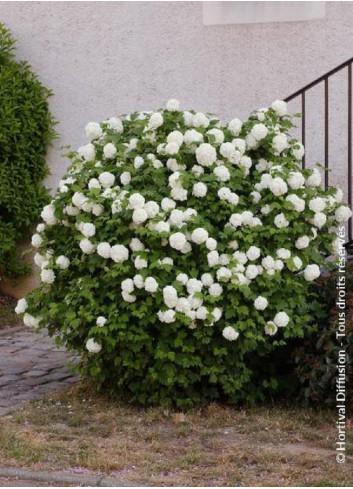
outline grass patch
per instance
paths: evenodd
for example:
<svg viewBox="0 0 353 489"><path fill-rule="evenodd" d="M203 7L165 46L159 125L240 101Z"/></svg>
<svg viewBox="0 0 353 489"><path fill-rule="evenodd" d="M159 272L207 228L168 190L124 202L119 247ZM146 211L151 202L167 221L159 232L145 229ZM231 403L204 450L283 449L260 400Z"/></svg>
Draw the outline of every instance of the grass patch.
<svg viewBox="0 0 353 489"><path fill-rule="evenodd" d="M214 404L205 409L193 410L184 413L153 408L145 409L110 401L81 385L59 394L49 396L44 400L30 403L22 410L2 419L0 426L0 465L29 467L53 470L82 468L117 476L131 483L138 482L153 486L304 486L351 486L353 481L351 468L352 457L348 455L346 464L340 466L336 463L334 449L336 438L335 422L336 418L335 412L295 408L262 407L249 410L238 410Z"/></svg>

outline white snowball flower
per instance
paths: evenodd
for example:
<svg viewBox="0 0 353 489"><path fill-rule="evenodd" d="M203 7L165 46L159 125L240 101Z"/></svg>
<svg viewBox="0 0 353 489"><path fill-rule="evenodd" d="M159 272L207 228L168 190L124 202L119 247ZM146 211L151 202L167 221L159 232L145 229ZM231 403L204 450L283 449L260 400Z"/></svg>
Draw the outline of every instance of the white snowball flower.
<svg viewBox="0 0 353 489"><path fill-rule="evenodd" d="M180 110L180 103L178 100L174 99L169 99L166 105L166 109L170 111L175 112Z"/></svg>
<svg viewBox="0 0 353 489"><path fill-rule="evenodd" d="M296 269L300 269L301 268L303 263L302 264L302 260L298 257L297 256L293 257L293 262Z"/></svg>
<svg viewBox="0 0 353 489"><path fill-rule="evenodd" d="M238 136L241 131L242 127L242 123L240 119L235 118L231 120L228 125L228 128L230 131L234 136Z"/></svg>
<svg viewBox="0 0 353 489"><path fill-rule="evenodd" d="M316 197L318 198L314 198L309 201L309 209L316 213L317 212L321 212L325 209L326 205L326 201L322 198L320 197Z"/></svg>
<svg viewBox="0 0 353 489"><path fill-rule="evenodd" d="M200 182L194 184L192 193L195 197L200 198L205 197L207 193L207 187L204 183Z"/></svg>
<svg viewBox="0 0 353 489"><path fill-rule="evenodd" d="M97 316L96 322L97 326L102 327L106 324L107 320L104 316L99 316L98 318Z"/></svg>
<svg viewBox="0 0 353 489"><path fill-rule="evenodd" d="M288 249L284 248L279 248L276 253L278 257L278 258L283 259L289 259L291 257L291 253Z"/></svg>
<svg viewBox="0 0 353 489"><path fill-rule="evenodd" d="M213 238L208 238L205 243L206 244L206 248L211 251L216 249L217 247L217 241Z"/></svg>
<svg viewBox="0 0 353 489"><path fill-rule="evenodd" d="M268 305L268 301L265 297L259 296L255 299L254 304L254 306L256 310L261 310L261 311L266 309Z"/></svg>
<svg viewBox="0 0 353 489"><path fill-rule="evenodd" d="M145 248L144 244L137 238L132 238L130 245L129 245L132 251L143 251Z"/></svg>
<svg viewBox="0 0 353 489"><path fill-rule="evenodd" d="M37 328L39 324L40 320L40 318L36 318L31 315L27 313L25 313L23 317L23 321L25 325L33 328Z"/></svg>
<svg viewBox="0 0 353 489"><path fill-rule="evenodd" d="M64 255L60 255L56 260L56 264L62 269L66 269L68 268L70 264L70 260L66 257Z"/></svg>
<svg viewBox="0 0 353 489"><path fill-rule="evenodd" d="M252 196L252 201L254 204L258 203L261 199L261 194L259 192L255 191L254 191L250 193L251 198Z"/></svg>
<svg viewBox="0 0 353 489"><path fill-rule="evenodd" d="M232 277L232 271L225 267L220 267L222 268L218 269L216 275L218 280L227 281Z"/></svg>
<svg viewBox="0 0 353 489"><path fill-rule="evenodd" d="M85 238L84 239L80 241L79 245L83 253L88 254L92 254L95 250L96 247L95 246L89 239Z"/></svg>
<svg viewBox="0 0 353 489"><path fill-rule="evenodd" d="M128 185L131 181L131 176L130 172L126 171L122 173L120 177L120 182L121 180L122 185Z"/></svg>
<svg viewBox="0 0 353 489"><path fill-rule="evenodd" d="M286 193L287 193L288 189L286 182L281 178L279 177L275 177L271 182L269 187L272 192L275 196L280 196Z"/></svg>
<svg viewBox="0 0 353 489"><path fill-rule="evenodd" d="M187 241L186 237L183 233L179 232L172 234L169 238L169 243L171 247L179 251L181 251L185 245Z"/></svg>
<svg viewBox="0 0 353 489"><path fill-rule="evenodd" d="M107 259L111 257L111 247L109 243L107 242L102 242L97 245L97 254L103 258Z"/></svg>
<svg viewBox="0 0 353 489"><path fill-rule="evenodd" d="M99 175L98 179L101 184L103 188L109 188L113 186L115 181L115 177L112 173L108 172L104 172Z"/></svg>
<svg viewBox="0 0 353 489"><path fill-rule="evenodd" d="M270 213L271 211L271 206L267 204L268 205L266 205L262 207L261 208L261 213L264 215L266 215Z"/></svg>
<svg viewBox="0 0 353 489"><path fill-rule="evenodd" d="M177 304L178 300L178 297L176 289L172 286L167 286L163 288L163 299L166 306L170 308L174 308Z"/></svg>
<svg viewBox="0 0 353 489"><path fill-rule="evenodd" d="M133 303L135 302L137 298L136 296L129 293L123 290L121 294L124 301L129 303Z"/></svg>
<svg viewBox="0 0 353 489"><path fill-rule="evenodd" d="M146 211L143 209L138 208L140 209L134 209L132 216L132 221L136 224L141 224L147 220L148 219L148 215Z"/></svg>
<svg viewBox="0 0 353 489"><path fill-rule="evenodd" d="M335 212L335 217L336 221L340 223L343 222L347 221L352 215L352 213L351 209L347 206L342 205L337 208Z"/></svg>
<svg viewBox="0 0 353 489"><path fill-rule="evenodd" d="M181 146L183 144L184 140L184 135L179 131L175 130L168 134L167 139L167 143L175 143L179 146Z"/></svg>
<svg viewBox="0 0 353 489"><path fill-rule="evenodd" d="M150 129L156 129L162 125L163 125L164 120L162 114L158 112L152 114L149 120L148 127Z"/></svg>
<svg viewBox="0 0 353 489"><path fill-rule="evenodd" d="M114 262L119 263L121 263L129 259L129 251L127 247L123 245L119 244L111 247L111 258Z"/></svg>
<svg viewBox="0 0 353 489"><path fill-rule="evenodd" d="M234 144L229 142L225 142L227 143L222 143L219 150L221 155L225 158L229 160L232 160L236 154L236 150Z"/></svg>
<svg viewBox="0 0 353 489"><path fill-rule="evenodd" d="M224 140L224 134L222 130L215 128L214 128L210 130L205 134L213 136L214 138L215 143L220 144L222 144Z"/></svg>
<svg viewBox="0 0 353 489"><path fill-rule="evenodd" d="M269 255L265 257L264 257L261 262L262 266L267 270L269 270L275 267L275 260Z"/></svg>
<svg viewBox="0 0 353 489"><path fill-rule="evenodd" d="M304 147L301 143L298 142L294 145L296 146L292 148L292 153L294 157L298 160L301 160L303 157L305 152Z"/></svg>
<svg viewBox="0 0 353 489"><path fill-rule="evenodd" d="M247 256L249 260L253 261L259 258L261 253L261 251L258 247L254 246L251 246L246 253Z"/></svg>
<svg viewBox="0 0 353 489"><path fill-rule="evenodd" d="M104 156L106 159L110 159L114 158L117 152L117 150L115 146L111 143L108 143L104 146L103 151Z"/></svg>
<svg viewBox="0 0 353 489"><path fill-rule="evenodd" d="M99 180L95 178L91 178L88 183L88 187L90 190L95 189L100 189L101 187Z"/></svg>
<svg viewBox="0 0 353 489"><path fill-rule="evenodd" d="M259 274L259 270L257 266L255 265L248 265L246 268L245 275L248 279L252 280L256 278Z"/></svg>
<svg viewBox="0 0 353 489"><path fill-rule="evenodd" d="M137 270L140 270L144 268L147 268L148 265L147 260L139 256L135 258L134 265Z"/></svg>
<svg viewBox="0 0 353 489"><path fill-rule="evenodd" d="M96 154L94 145L90 143L86 145L80 147L77 152L79 156L84 157L82 158L86 161L90 161L94 160Z"/></svg>
<svg viewBox="0 0 353 489"><path fill-rule="evenodd" d="M178 153L180 148L178 144L175 142L171 142L166 145L164 150L166 154L170 155L174 155Z"/></svg>
<svg viewBox="0 0 353 489"><path fill-rule="evenodd" d="M280 271L284 268L284 264L282 260L278 259L276 260L275 261L275 262L274 266L275 270L279 270Z"/></svg>
<svg viewBox="0 0 353 489"><path fill-rule="evenodd" d="M213 309L212 314L214 318L214 322L216 322L220 320L222 316L222 309L221 309L217 307Z"/></svg>
<svg viewBox="0 0 353 489"><path fill-rule="evenodd" d="M159 212L159 205L154 201L149 201L145 204L144 209L149 217L147 218L154 218Z"/></svg>
<svg viewBox="0 0 353 489"><path fill-rule="evenodd" d="M170 232L170 225L168 222L160 221L156 223L153 228L155 231L160 233L165 232Z"/></svg>
<svg viewBox="0 0 353 489"><path fill-rule="evenodd" d="M182 188L183 187L174 187L171 192L171 197L175 200L179 201L183 201L187 200L187 190Z"/></svg>
<svg viewBox="0 0 353 489"><path fill-rule="evenodd" d="M198 228L194 230L191 235L191 239L194 243L199 244L205 243L209 236L207 231L203 228Z"/></svg>
<svg viewBox="0 0 353 489"><path fill-rule="evenodd" d="M175 320L175 311L171 309L166 310L168 311L158 311L158 313L157 314L160 321L168 324L171 323L173 323Z"/></svg>
<svg viewBox="0 0 353 489"><path fill-rule="evenodd" d="M335 197L336 202L340 203L341 201L342 203L343 197L343 192L340 188L336 188Z"/></svg>
<svg viewBox="0 0 353 489"><path fill-rule="evenodd" d="M193 117L193 126L196 127L200 127L207 128L209 125L209 120L206 115L200 112L197 112Z"/></svg>
<svg viewBox="0 0 353 489"><path fill-rule="evenodd" d="M275 224L277 228L282 228L287 227L289 226L289 222L285 217L283 213L281 213L277 215L274 220L274 224Z"/></svg>
<svg viewBox="0 0 353 489"><path fill-rule="evenodd" d="M176 205L175 201L169 198L163 198L161 202L161 205L162 209L166 212L175 208L176 206Z"/></svg>
<svg viewBox="0 0 353 489"><path fill-rule="evenodd" d="M100 216L103 212L104 211L104 207L100 204L94 204L92 208L92 214L96 216Z"/></svg>
<svg viewBox="0 0 353 489"><path fill-rule="evenodd" d="M312 265L307 265L307 266L304 270L304 278L308 281L312 281L319 277L321 272L320 273L320 268L315 264L310 264Z"/></svg>
<svg viewBox="0 0 353 489"><path fill-rule="evenodd" d="M303 175L299 172L291 172L287 181L289 186L293 189L295 190L301 188L305 183L305 179Z"/></svg>
<svg viewBox="0 0 353 489"><path fill-rule="evenodd" d="M235 206L238 205L239 201L239 196L233 192L231 192L229 196L228 201L229 203Z"/></svg>
<svg viewBox="0 0 353 489"><path fill-rule="evenodd" d="M21 314L25 312L27 308L27 302L25 298L23 298L18 301L15 309L15 313L17 314Z"/></svg>
<svg viewBox="0 0 353 489"><path fill-rule="evenodd" d="M134 168L137 169L138 169L143 166L144 162L144 159L140 156L136 156L134 159Z"/></svg>
<svg viewBox="0 0 353 489"><path fill-rule="evenodd" d="M248 260L247 254L243 252L239 251L235 251L233 254L233 258L237 261L238 264L244 265Z"/></svg>
<svg viewBox="0 0 353 489"><path fill-rule="evenodd" d="M40 274L41 280L43 283L52 284L55 280L55 274L53 270L49 269L43 269Z"/></svg>
<svg viewBox="0 0 353 489"><path fill-rule="evenodd" d="M181 273L177 275L176 280L184 285L188 282L189 278L188 278L187 274L183 273Z"/></svg>
<svg viewBox="0 0 353 489"><path fill-rule="evenodd" d="M317 187L321 185L321 176L318 170L318 169L315 168L312 172L312 173L306 180L306 185L309 187Z"/></svg>
<svg viewBox="0 0 353 489"><path fill-rule="evenodd" d="M120 119L115 117L113 117L106 121L110 129L112 129L115 131L119 133L123 132L123 125Z"/></svg>
<svg viewBox="0 0 353 489"><path fill-rule="evenodd" d="M196 293L201 292L203 285L201 281L197 279L193 278L189 279L186 285L187 290L189 294L193 294Z"/></svg>
<svg viewBox="0 0 353 489"><path fill-rule="evenodd" d="M86 345L86 349L91 353L98 353L101 351L102 347L99 343L94 340L94 339L91 338L87 340Z"/></svg>
<svg viewBox="0 0 353 489"><path fill-rule="evenodd" d="M325 214L321 212L318 212L314 214L314 218L312 219L312 223L318 228L320 229L326 223L327 219L326 215Z"/></svg>
<svg viewBox="0 0 353 489"><path fill-rule="evenodd" d="M128 200L129 200L129 208L132 209L139 209L144 207L145 203L145 198L139 193L133 193L135 194L131 194Z"/></svg>
<svg viewBox="0 0 353 489"><path fill-rule="evenodd" d="M282 133L275 136L272 141L272 146L274 150L278 153L280 153L285 149L287 148L288 144L288 140L286 135Z"/></svg>
<svg viewBox="0 0 353 489"><path fill-rule="evenodd" d="M286 197L286 201L290 202L293 206L296 211L299 212L303 212L305 209L305 200L300 198L296 195L295 194L291 194Z"/></svg>
<svg viewBox="0 0 353 489"><path fill-rule="evenodd" d="M102 129L99 123L91 122L87 124L85 129L86 137L91 140L93 140L99 138L103 133Z"/></svg>
<svg viewBox="0 0 353 489"><path fill-rule="evenodd" d="M184 135L183 139L185 143L185 144L190 145L197 142L202 142L203 140L203 135L199 132L194 129L190 129L192 130L187 130Z"/></svg>
<svg viewBox="0 0 353 489"><path fill-rule="evenodd" d="M235 341L239 336L239 332L237 332L234 328L230 326L227 326L223 329L222 334L223 336L226 340L231 341Z"/></svg>
<svg viewBox="0 0 353 489"><path fill-rule="evenodd" d="M42 211L41 214L42 219L44 220L46 224L51 225L55 224L57 221L57 220L54 214L55 210L54 206L51 204L49 204L45 206Z"/></svg>
<svg viewBox="0 0 353 489"><path fill-rule="evenodd" d="M123 291L130 294L134 291L134 281L130 278L125 278L121 283L121 287L122 291Z"/></svg>
<svg viewBox="0 0 353 489"><path fill-rule="evenodd" d="M286 115L287 113L287 103L281 100L275 100L271 105L271 107L279 117L282 117Z"/></svg>
<svg viewBox="0 0 353 489"><path fill-rule="evenodd" d="M273 321L277 327L286 327L288 324L290 319L288 315L284 312L283 311L278 313L277 313L274 318Z"/></svg>
<svg viewBox="0 0 353 489"><path fill-rule="evenodd" d="M209 288L209 294L214 297L218 297L222 295L223 291L223 287L218 283L213 283Z"/></svg>
<svg viewBox="0 0 353 489"><path fill-rule="evenodd" d="M133 282L135 287L139 289L140 289L144 288L145 282L143 276L139 274L136 274L133 278Z"/></svg>
<svg viewBox="0 0 353 489"><path fill-rule="evenodd" d="M201 277L201 281L204 286L211 286L214 282L214 280L211 274L209 273L204 273Z"/></svg>
<svg viewBox="0 0 353 489"><path fill-rule="evenodd" d="M217 193L219 198L222 200L229 200L232 193L230 189L226 187L221 187L218 191Z"/></svg>
<svg viewBox="0 0 353 489"><path fill-rule="evenodd" d="M87 238L94 236L96 232L96 228L94 224L90 223L84 223L81 230L82 234Z"/></svg>
<svg viewBox="0 0 353 489"><path fill-rule="evenodd" d="M38 234L34 234L32 237L31 242L32 246L36 248L37 248L41 245L43 241L42 237Z"/></svg>
<svg viewBox="0 0 353 489"><path fill-rule="evenodd" d="M229 180L230 178L230 173L227 167L223 165L215 167L213 171L213 172L215 176L218 181L225 182Z"/></svg>
<svg viewBox="0 0 353 489"><path fill-rule="evenodd" d="M236 228L241 226L243 223L243 219L242 215L238 213L233 213L235 214L232 214L229 220L229 224L230 223L232 227Z"/></svg>
<svg viewBox="0 0 353 489"><path fill-rule="evenodd" d="M217 159L217 155L216 151L214 147L207 143L203 143L197 148L195 153L197 162L202 166L207 167L212 165Z"/></svg>
<svg viewBox="0 0 353 489"><path fill-rule="evenodd" d="M206 320L208 313L208 309L204 306L200 306L196 311L196 318L200 320Z"/></svg>
<svg viewBox="0 0 353 489"><path fill-rule="evenodd" d="M267 136L268 132L268 128L263 124L261 123L257 123L259 124L255 124L251 130L250 134L258 141L262 140L263 139Z"/></svg>
<svg viewBox="0 0 353 489"><path fill-rule="evenodd" d="M270 336L271 336L275 335L278 330L277 326L276 325L273 321L268 321L266 324L264 329L266 334Z"/></svg>

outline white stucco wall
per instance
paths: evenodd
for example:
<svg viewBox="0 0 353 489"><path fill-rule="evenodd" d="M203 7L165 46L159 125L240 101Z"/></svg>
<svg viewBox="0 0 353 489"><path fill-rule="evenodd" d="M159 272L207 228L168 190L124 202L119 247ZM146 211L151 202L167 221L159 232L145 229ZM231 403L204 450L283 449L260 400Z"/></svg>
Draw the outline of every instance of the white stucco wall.
<svg viewBox="0 0 353 489"><path fill-rule="evenodd" d="M203 26L202 21L202 2L0 2L0 20L7 24L17 39L19 56L28 59L44 83L55 92L51 105L53 113L59 123L57 128L61 136L48 156L52 174L48 181L49 186L54 187L65 170L67 163L61 156L60 146L67 144L76 147L84 142L83 128L87 122L134 110L160 107L169 97L178 98L184 107L214 112L226 119L235 116L244 118L252 109L265 106L277 98L283 98L325 72L352 56L353 36L353 2L327 2L326 18L312 21L241 25ZM337 88L330 107L335 129L332 138L332 151L335 157L335 180L345 183L345 142L336 144L344 133L345 109L339 108L338 103L343 96L340 90L341 77L337 77ZM312 117L310 124L314 137L308 146L309 159L322 159L322 126L319 115ZM314 98L307 104L317 106L319 100Z"/></svg>

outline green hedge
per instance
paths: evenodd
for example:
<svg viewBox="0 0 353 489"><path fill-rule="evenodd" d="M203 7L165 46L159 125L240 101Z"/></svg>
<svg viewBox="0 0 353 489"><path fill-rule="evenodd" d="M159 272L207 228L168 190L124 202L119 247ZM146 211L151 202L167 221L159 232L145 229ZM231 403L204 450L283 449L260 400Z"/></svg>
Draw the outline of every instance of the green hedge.
<svg viewBox="0 0 353 489"><path fill-rule="evenodd" d="M53 128L54 122L49 109L48 99L53 93L43 86L36 75L25 61L17 62L14 55L15 41L5 26L0 23L0 277L12 277L20 275L26 272L27 268L18 257L16 246L18 240L27 236L29 226L37 221L42 208L48 200L47 192L42 182L48 171L46 163L46 156L47 150L55 134Z"/></svg>

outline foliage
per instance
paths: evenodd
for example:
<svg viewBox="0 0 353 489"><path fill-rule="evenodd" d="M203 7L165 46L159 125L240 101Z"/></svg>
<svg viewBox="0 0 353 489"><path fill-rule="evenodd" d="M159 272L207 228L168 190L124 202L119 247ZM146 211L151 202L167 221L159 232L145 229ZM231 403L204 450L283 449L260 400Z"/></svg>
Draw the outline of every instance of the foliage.
<svg viewBox="0 0 353 489"><path fill-rule="evenodd" d="M42 84L26 62L17 62L14 57L14 40L4 25L0 23L0 276L14 276L24 273L27 268L19 262L16 249L16 242L27 235L29 226L37 221L42 207L48 200L47 193L41 182L48 172L45 158L48 147L54 135L53 130L53 121L49 111L48 98L51 94Z"/></svg>
<svg viewBox="0 0 353 489"><path fill-rule="evenodd" d="M268 109L255 112L244 123L235 118L225 127L215 116L180 110L178 101L168 101L167 109L152 113L138 113L87 125L86 132L91 142L70 155L72 163L53 200L42 212L43 219L31 241L39 249L34 261L41 267L42 286L17 305L27 325L37 328L45 327L70 349L77 351L82 359L81 370L111 391L126 394L137 403L185 406L220 399L234 403L255 401L277 386L277 379L258 377L259 364L265 364L270 353L290 339L303 337L308 331L312 301L316 298L311 284L320 274L320 267L339 243L331 227L351 216L350 210L341 203L342 192L332 187L322 190L320 172L316 169L299 169L304 147L288 134L292 124L284 102L277 101Z"/></svg>
<svg viewBox="0 0 353 489"><path fill-rule="evenodd" d="M295 360L295 373L300 382L300 395L305 403L336 405L336 385L339 350L345 350L346 383L346 402L353 403L353 389L348 379L352 378L353 372L353 262L348 262L346 269L346 296L345 309L340 309L336 306L337 294L337 280L338 272L332 273L329 277L323 278L317 283L317 291L320 303L324 305L323 309L325 316L320 322L319 326L312 330L310 334L296 346L292 354ZM337 338L340 312L345 312L345 337Z"/></svg>

